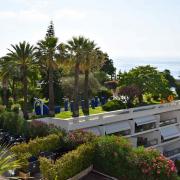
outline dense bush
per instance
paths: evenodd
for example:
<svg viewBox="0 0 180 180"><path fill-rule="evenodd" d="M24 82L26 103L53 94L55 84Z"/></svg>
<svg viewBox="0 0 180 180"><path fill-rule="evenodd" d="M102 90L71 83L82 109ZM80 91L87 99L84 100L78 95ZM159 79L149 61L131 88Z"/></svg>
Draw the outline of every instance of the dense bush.
<svg viewBox="0 0 180 180"><path fill-rule="evenodd" d="M39 137L43 137L48 135L49 133L49 126L45 123L38 121L36 121L32 120L28 125L28 137L32 138Z"/></svg>
<svg viewBox="0 0 180 180"><path fill-rule="evenodd" d="M132 150L132 148L129 142L125 138L114 136L104 136L106 137L101 137L96 140L95 145L94 164L94 168L100 171L118 178L122 178L122 179L128 176L129 172L129 168L128 157Z"/></svg>
<svg viewBox="0 0 180 180"><path fill-rule="evenodd" d="M65 180L72 177L88 167L92 164L93 160L93 151L94 149L92 144L84 144L80 146L77 149L72 151L68 153L63 156L58 160L56 162L54 165L48 160L45 158L41 158L40 161L40 166L41 172L44 178L49 179L47 180L52 180L56 179Z"/></svg>
<svg viewBox="0 0 180 180"><path fill-rule="evenodd" d="M27 152L34 156L38 156L38 154L42 151L52 151L56 149L61 147L63 143L63 138L62 134L56 135L58 134L51 134L51 135L41 138L35 138L34 140L30 140L29 143L24 143L14 146L11 148L12 152L13 152L18 155L20 154L27 153Z"/></svg>
<svg viewBox="0 0 180 180"><path fill-rule="evenodd" d="M19 114L19 109L20 111L21 105L19 104L14 104L11 106L11 110L16 113Z"/></svg>
<svg viewBox="0 0 180 180"><path fill-rule="evenodd" d="M141 176L141 178L142 180L146 180L147 178L147 176L149 180L155 180L153 179L164 180L164 179L171 180L175 180L177 177L176 169L175 165L173 161L166 158L162 155L161 155L159 151L155 149L145 149L142 147L140 147L133 150L133 155L130 159L130 162L132 171L132 175L136 176L137 177Z"/></svg>
<svg viewBox="0 0 180 180"><path fill-rule="evenodd" d="M121 101L119 100L110 100L112 101L108 101L107 103L102 106L102 109L105 111L111 111L118 110L126 108L125 104Z"/></svg>
<svg viewBox="0 0 180 180"><path fill-rule="evenodd" d="M4 105L0 105L0 113L4 112L6 108Z"/></svg>
<svg viewBox="0 0 180 180"><path fill-rule="evenodd" d="M103 97L109 98L112 97L113 94L112 93L110 90L103 89L97 93L98 97L101 99Z"/></svg>
<svg viewBox="0 0 180 180"><path fill-rule="evenodd" d="M8 131L12 134L17 135L17 134L21 135L25 133L26 129L25 128L26 121L21 117L17 115L19 114L13 112L9 112L5 111L6 112L0 113L0 128L1 128L6 131Z"/></svg>
<svg viewBox="0 0 180 180"><path fill-rule="evenodd" d="M64 96L69 98L72 99L73 97L72 98L73 93L72 93L74 90L74 78L72 77L64 77L66 78L62 78L62 87L64 94ZM90 74L89 79L89 96L92 97L101 89L101 85L97 79L92 75L94 74ZM80 75L79 78L80 78L79 81L79 97L83 97L82 96L84 93L84 75Z"/></svg>
<svg viewBox="0 0 180 180"><path fill-rule="evenodd" d="M66 141L67 145L69 148L70 149L74 149L81 144L88 143L86 142L91 142L96 138L96 134L95 136L92 132L88 132L81 130L75 130L77 131L73 131L67 134L65 141Z"/></svg>

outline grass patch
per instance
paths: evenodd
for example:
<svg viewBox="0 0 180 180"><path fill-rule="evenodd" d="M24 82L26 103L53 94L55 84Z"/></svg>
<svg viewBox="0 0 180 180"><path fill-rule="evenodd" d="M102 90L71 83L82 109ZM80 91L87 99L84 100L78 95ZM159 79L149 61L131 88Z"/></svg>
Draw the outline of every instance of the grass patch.
<svg viewBox="0 0 180 180"><path fill-rule="evenodd" d="M70 111L65 111L63 112L62 112L58 114L55 115L56 118L67 119L67 118L71 118L72 116L72 112ZM94 114L98 114L104 112L102 109L102 107L97 107L94 109L90 108L89 111L90 111L90 115ZM82 109L79 110L79 115L82 116L84 115L82 111Z"/></svg>

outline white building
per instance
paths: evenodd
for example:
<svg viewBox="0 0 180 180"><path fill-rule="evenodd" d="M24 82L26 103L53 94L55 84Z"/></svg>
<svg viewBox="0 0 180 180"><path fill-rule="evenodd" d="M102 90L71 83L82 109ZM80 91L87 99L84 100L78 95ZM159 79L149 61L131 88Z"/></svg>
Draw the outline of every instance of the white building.
<svg viewBox="0 0 180 180"><path fill-rule="evenodd" d="M128 138L132 143L134 147L142 145L145 147L152 147L156 148L162 152L165 156L172 159L177 158L180 154L180 101L175 101L170 103L155 105L146 106L135 108L128 109L102 113L102 114L86 116L75 118L70 118L65 120L54 118L49 118L37 119L46 123L50 123L65 129L66 131L70 131L78 129L82 129L87 131L91 131L97 135L102 135L111 134L122 135Z"/></svg>

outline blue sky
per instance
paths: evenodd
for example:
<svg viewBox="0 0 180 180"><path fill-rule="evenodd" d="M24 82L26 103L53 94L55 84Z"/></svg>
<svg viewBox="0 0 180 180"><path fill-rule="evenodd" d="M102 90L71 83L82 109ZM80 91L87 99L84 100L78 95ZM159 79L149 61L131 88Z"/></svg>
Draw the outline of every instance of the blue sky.
<svg viewBox="0 0 180 180"><path fill-rule="evenodd" d="M112 57L180 57L180 0L88 0L9 0L1 0L0 11L0 22L1 26L0 31L0 56L4 55L7 51L6 49L10 47L10 44L18 43L20 41L26 40L34 44L39 40L43 38L50 20L54 20L56 34L60 42L63 41L69 40L72 36L83 35L93 40L105 51Z"/></svg>

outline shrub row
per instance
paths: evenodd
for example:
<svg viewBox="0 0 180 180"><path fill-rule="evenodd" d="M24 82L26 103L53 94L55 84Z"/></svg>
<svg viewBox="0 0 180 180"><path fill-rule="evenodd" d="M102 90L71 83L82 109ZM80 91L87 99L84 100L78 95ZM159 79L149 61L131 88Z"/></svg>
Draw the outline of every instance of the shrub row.
<svg viewBox="0 0 180 180"><path fill-rule="evenodd" d="M158 152L157 150L151 149L148 150L141 147L137 148L132 148L130 144L126 139L122 137L111 136L97 137L94 142L86 144L80 145L77 149L66 154L58 160L57 160L55 164L51 164L51 162L45 158L41 158L40 162L40 166L41 172L44 178L48 180L52 180L57 179L64 180L74 176L75 175L85 169L93 163L95 169L99 170L101 172L115 177L119 179L136 180L155 180L153 179L160 180L173 180L177 179L177 174L175 166L172 161L167 159Z"/></svg>
<svg viewBox="0 0 180 180"><path fill-rule="evenodd" d="M120 179L137 180L141 177L141 180L165 180L163 179L170 180L175 180L177 177L176 169L173 161L169 160L159 153L161 152L154 149L146 149L142 147L132 148L128 141L121 137L109 136L111 137L101 137L96 140L95 146L94 163L94 167L100 171Z"/></svg>
<svg viewBox="0 0 180 180"><path fill-rule="evenodd" d="M30 122L27 121L23 118L19 116L17 112L13 112L3 111L0 110L0 129L4 129L3 130L8 132L12 135L20 135L25 137L29 139L33 139L37 137L44 137L50 134L55 133L61 131L62 133L62 130L52 125L48 125L45 123L33 120ZM16 111L16 107L15 110L13 111Z"/></svg>
<svg viewBox="0 0 180 180"><path fill-rule="evenodd" d="M112 101L108 101L107 103L102 106L102 109L105 111L112 111L116 110L125 109L126 107L126 106L122 101L118 100L110 100Z"/></svg>
<svg viewBox="0 0 180 180"><path fill-rule="evenodd" d="M34 156L38 156L38 154L42 151L51 151L62 146L62 134L52 134L42 138L38 138L38 137L33 140L30 140L29 143L24 143L14 146L11 148L12 152L13 152L17 155L25 153L29 153Z"/></svg>
<svg viewBox="0 0 180 180"><path fill-rule="evenodd" d="M52 164L51 161L45 158L40 158L40 168L41 172L46 179L51 180L57 179L64 180L68 179L68 178L72 177L88 167L92 164L93 160L93 152L94 148L93 148L92 144L84 144L80 146L77 149L70 152L66 154L59 159L57 160L55 164Z"/></svg>

